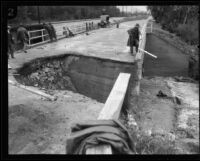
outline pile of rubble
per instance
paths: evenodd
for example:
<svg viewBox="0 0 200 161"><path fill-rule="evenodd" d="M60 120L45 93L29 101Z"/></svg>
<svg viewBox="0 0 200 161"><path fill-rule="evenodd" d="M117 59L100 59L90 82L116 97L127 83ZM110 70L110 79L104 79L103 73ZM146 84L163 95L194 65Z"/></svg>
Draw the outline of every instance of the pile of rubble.
<svg viewBox="0 0 200 161"><path fill-rule="evenodd" d="M76 92L76 89L73 84L70 77L69 76L62 66L62 62L58 60L53 60L55 61L50 61L42 65L38 68L32 73L27 75L28 76L20 76L20 82L26 85L38 87L43 89L52 90L70 90Z"/></svg>

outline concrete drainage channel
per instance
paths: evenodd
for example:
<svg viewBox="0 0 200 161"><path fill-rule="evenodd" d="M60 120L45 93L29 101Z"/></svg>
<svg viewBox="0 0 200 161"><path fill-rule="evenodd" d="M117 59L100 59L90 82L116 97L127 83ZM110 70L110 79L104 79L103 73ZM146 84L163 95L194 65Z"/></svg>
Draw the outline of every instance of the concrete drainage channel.
<svg viewBox="0 0 200 161"><path fill-rule="evenodd" d="M104 104L120 72L127 73L132 73L131 75L133 76L136 70L135 63L128 63L109 60L86 56L65 54L63 55L55 56L36 59L34 61L24 64L24 66L18 70L19 75L14 76L19 83L29 86L36 86L43 89L50 90L68 90L79 93L96 100Z"/></svg>

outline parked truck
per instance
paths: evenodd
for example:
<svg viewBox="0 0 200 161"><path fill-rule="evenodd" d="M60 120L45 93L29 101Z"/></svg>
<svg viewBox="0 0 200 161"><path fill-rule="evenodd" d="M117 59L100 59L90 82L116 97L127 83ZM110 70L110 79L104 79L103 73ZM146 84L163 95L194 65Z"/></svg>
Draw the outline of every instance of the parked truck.
<svg viewBox="0 0 200 161"><path fill-rule="evenodd" d="M109 26L110 22L109 21L110 16L108 15L101 15L100 18L100 23L99 21L98 26L104 28L108 26Z"/></svg>

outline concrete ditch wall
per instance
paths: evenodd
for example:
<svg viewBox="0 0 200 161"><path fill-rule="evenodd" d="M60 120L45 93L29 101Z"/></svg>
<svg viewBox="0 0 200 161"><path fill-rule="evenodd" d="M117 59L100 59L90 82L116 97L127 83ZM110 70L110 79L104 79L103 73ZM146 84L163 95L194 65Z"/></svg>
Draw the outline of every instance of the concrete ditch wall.
<svg viewBox="0 0 200 161"><path fill-rule="evenodd" d="M105 59L93 57L78 55L71 55L67 54L69 55L64 55L51 57L41 58L35 60L24 65L18 72L21 76L16 76L16 79L21 83L27 85L34 86L35 83L38 86L47 89L54 89L69 90L80 93L88 97L95 99L100 102L105 102L120 72L127 73L131 73L131 80L135 79L136 69L136 63L127 63Z"/></svg>

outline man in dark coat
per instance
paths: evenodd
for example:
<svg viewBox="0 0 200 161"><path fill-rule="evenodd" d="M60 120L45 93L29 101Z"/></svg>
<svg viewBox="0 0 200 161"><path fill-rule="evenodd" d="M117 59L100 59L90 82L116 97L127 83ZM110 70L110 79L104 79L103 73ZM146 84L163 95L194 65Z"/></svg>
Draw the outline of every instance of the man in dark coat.
<svg viewBox="0 0 200 161"><path fill-rule="evenodd" d="M12 27L8 26L8 31L7 29L8 37L8 59L9 57L9 53L13 59L14 57L14 49L13 48L14 42L12 34L10 32L10 28Z"/></svg>
<svg viewBox="0 0 200 161"><path fill-rule="evenodd" d="M43 24L44 29L46 29L49 35L50 41L52 42L53 41L53 37L51 28L48 24L44 23Z"/></svg>
<svg viewBox="0 0 200 161"><path fill-rule="evenodd" d="M52 37L56 39L54 40L57 41L57 38L55 29L51 23L49 21L50 30L51 28Z"/></svg>
<svg viewBox="0 0 200 161"><path fill-rule="evenodd" d="M23 49L22 50L26 53L27 53L26 48L27 48L27 44L29 37L28 32L25 27L21 24L20 25L17 30L17 40L21 43L23 44Z"/></svg>
<svg viewBox="0 0 200 161"><path fill-rule="evenodd" d="M136 50L136 54L138 52L139 42L139 37L141 33L140 34L139 26L140 28L139 24L135 24L137 25L133 28L132 28L127 31L129 35L129 40L128 38L127 46L130 46L130 53L133 54L133 46L135 46Z"/></svg>
<svg viewBox="0 0 200 161"><path fill-rule="evenodd" d="M73 37L74 35L72 31L67 27L67 29L69 33L69 37Z"/></svg>

